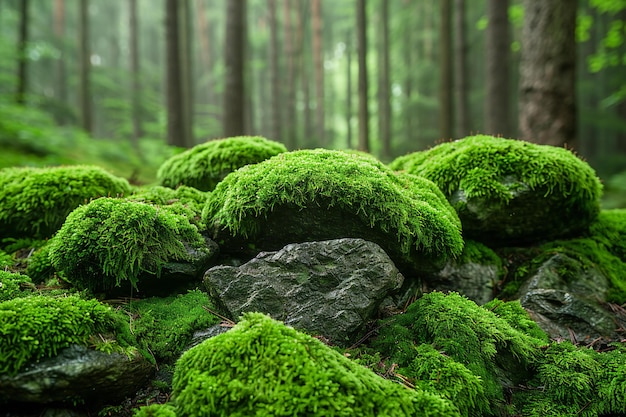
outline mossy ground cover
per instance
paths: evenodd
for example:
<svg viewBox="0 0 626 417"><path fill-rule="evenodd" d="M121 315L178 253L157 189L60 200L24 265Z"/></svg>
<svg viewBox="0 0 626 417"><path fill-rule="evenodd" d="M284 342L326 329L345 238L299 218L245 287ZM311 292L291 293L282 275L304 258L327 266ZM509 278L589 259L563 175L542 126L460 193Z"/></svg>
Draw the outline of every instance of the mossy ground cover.
<svg viewBox="0 0 626 417"><path fill-rule="evenodd" d="M29 276L18 273L9 272L9 271L0 270L0 302L6 301L26 295L28 295L34 287Z"/></svg>
<svg viewBox="0 0 626 417"><path fill-rule="evenodd" d="M157 173L159 184L171 188L175 188L181 185L190 186L202 191L211 191L229 173L243 166L260 162L287 150L283 144L256 136L242 136L213 140L203 143L172 157L163 163Z"/></svg>

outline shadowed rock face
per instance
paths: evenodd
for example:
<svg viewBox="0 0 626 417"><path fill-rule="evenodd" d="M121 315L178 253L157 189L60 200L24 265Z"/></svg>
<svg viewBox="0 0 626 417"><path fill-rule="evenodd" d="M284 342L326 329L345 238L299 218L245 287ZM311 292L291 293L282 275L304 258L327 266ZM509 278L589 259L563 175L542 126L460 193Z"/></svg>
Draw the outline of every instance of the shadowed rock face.
<svg viewBox="0 0 626 417"><path fill-rule="evenodd" d="M355 341L367 322L375 318L381 301L402 287L403 277L385 252L376 244L360 239L339 239L327 241L287 245L278 252L264 252L240 267L220 266L212 268L205 273L204 282L210 294L231 318L237 319L243 312L262 312L298 329L326 337L333 343L347 345Z"/></svg>

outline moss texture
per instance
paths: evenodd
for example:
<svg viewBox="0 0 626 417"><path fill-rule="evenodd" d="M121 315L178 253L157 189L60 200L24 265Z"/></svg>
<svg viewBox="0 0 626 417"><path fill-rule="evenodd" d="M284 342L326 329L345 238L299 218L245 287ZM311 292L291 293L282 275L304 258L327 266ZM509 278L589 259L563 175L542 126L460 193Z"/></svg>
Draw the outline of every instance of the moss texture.
<svg viewBox="0 0 626 417"><path fill-rule="evenodd" d="M180 186L176 189L160 186L147 186L137 190L130 195L127 200L159 206L174 213L186 216L190 221L201 229L205 228L201 221L201 215L208 193L200 191L196 188L185 186Z"/></svg>
<svg viewBox="0 0 626 417"><path fill-rule="evenodd" d="M0 302L9 300L23 296L29 295L30 291L27 289L35 289L29 276L18 273L14 273L2 270L0 270Z"/></svg>
<svg viewBox="0 0 626 417"><path fill-rule="evenodd" d="M87 203L91 199L106 196L115 197L130 193L130 186L126 180L112 175L100 168L91 166L68 166L49 168L8 168L0 170L0 234L4 237L23 237L46 238L52 236L62 225L67 215L79 205Z"/></svg>
<svg viewBox="0 0 626 417"><path fill-rule="evenodd" d="M169 159L162 164L157 173L157 177L161 185L172 188L176 188L180 185L186 185L202 191L211 191L229 173L243 166L260 162L280 153L288 151L283 144L256 136L242 136L209 141L196 146Z"/></svg>
<svg viewBox="0 0 626 417"><path fill-rule="evenodd" d="M459 416L452 404L436 395L419 390L414 391L378 376L369 370L351 361L318 340L259 313L247 313L237 325L226 333L211 338L184 353L177 363L174 376L172 396L177 417L211 415L220 416L388 416Z"/></svg>
<svg viewBox="0 0 626 417"><path fill-rule="evenodd" d="M596 218L600 209L600 201L602 186L593 169L566 149L534 144L528 142L482 135L478 135L451 142L443 143L428 150L399 157L390 164L391 168L426 177L438 185L459 213L464 227L464 232L472 233L477 226L473 225L467 212L470 201L487 201L489 208L502 207L505 212L501 217L502 224L497 226L501 229L507 228L506 218L510 217L521 223L525 217L516 217L513 208L508 212L506 208L517 196L526 195L528 190L538 195L541 200L532 199L516 209L530 210L538 212L545 208L555 214L554 223L545 225L541 232L554 235L573 234L580 232ZM538 224L528 224L527 229L538 228Z"/></svg>
<svg viewBox="0 0 626 417"><path fill-rule="evenodd" d="M88 346L90 336L100 333L113 333L118 326L119 320L111 308L95 300L86 300L74 295L55 297L40 295L33 295L29 297L18 298L0 303L0 363L0 374L14 375L29 362L55 356L59 350L74 344Z"/></svg>
<svg viewBox="0 0 626 417"><path fill-rule="evenodd" d="M188 257L185 245L195 248L203 248L205 243L196 226L192 225L187 217L148 204L109 198L101 198L78 208L69 215L66 221L51 243L49 255L53 265L57 270L62 272L68 281L77 288L90 290L94 293L105 292L124 283L138 290L138 282L142 274L158 276L164 263L175 260L184 260Z"/></svg>
<svg viewBox="0 0 626 417"><path fill-rule="evenodd" d="M409 258L413 250L441 259L460 254L463 246L460 230L460 221L440 191L428 180L407 174L397 175L381 163L372 158L338 151L317 149L290 152L281 154L261 163L242 168L225 178L210 195L203 212L203 219L216 237L223 229L231 236L240 236L252 240L263 232L264 222L275 212L282 208L291 208L305 220L307 209L320 210L326 213L336 212L347 213L357 218L362 228L376 230L388 236L404 257ZM286 224L282 228L293 226L297 228L299 224ZM316 236L319 240L325 236Z"/></svg>

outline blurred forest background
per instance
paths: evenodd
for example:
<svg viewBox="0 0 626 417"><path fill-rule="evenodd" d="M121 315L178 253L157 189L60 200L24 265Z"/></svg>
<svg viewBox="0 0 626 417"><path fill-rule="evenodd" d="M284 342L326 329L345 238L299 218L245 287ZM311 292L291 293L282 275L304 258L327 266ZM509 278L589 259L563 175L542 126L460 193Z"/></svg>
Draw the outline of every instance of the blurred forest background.
<svg viewBox="0 0 626 417"><path fill-rule="evenodd" d="M210 139L245 134L264 136L284 143L290 149L320 147L369 151L386 163L404 153L425 149L439 142L479 133L492 134L572 148L594 167L614 197L607 205L626 207L626 0L333 0L0 0L0 166L96 163L137 182L152 182L157 166L174 153Z"/></svg>

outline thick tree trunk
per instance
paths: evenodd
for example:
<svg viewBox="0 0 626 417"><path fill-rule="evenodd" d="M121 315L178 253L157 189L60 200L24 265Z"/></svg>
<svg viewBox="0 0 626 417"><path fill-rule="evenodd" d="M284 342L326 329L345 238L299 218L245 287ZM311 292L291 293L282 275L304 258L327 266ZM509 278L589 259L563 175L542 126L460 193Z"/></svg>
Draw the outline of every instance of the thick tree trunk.
<svg viewBox="0 0 626 417"><path fill-rule="evenodd" d="M137 11L137 0L129 0L129 23L130 35L129 39L131 80L131 114L133 129L132 137L134 146L137 150L139 147L138 141L143 135L140 106L141 106L140 70L140 66L138 46L138 34Z"/></svg>
<svg viewBox="0 0 626 417"><path fill-rule="evenodd" d="M455 87L456 97L456 115L457 117L456 130L457 137L466 137L470 132L468 100L468 93L469 67L467 63L467 33L465 20L466 0L455 0L456 9L455 18L455 64L454 69L456 89Z"/></svg>
<svg viewBox="0 0 626 417"><path fill-rule="evenodd" d="M379 105L379 132L382 150L381 154L381 158L386 161L391 160L391 117L390 94L390 84L389 31L389 0L381 0L381 31L380 56Z"/></svg>
<svg viewBox="0 0 626 417"><path fill-rule="evenodd" d="M296 88L295 72L296 66L296 54L294 42L295 33L292 21L292 9L290 0L283 0L284 48L284 55L286 59L287 75L287 82L286 105L284 122L285 126L285 138L284 142L288 149L295 149L297 145L296 136Z"/></svg>
<svg viewBox="0 0 626 417"><path fill-rule="evenodd" d="M224 136L229 137L243 135L246 131L245 117L248 113L246 111L246 98L244 78L245 71L244 66L244 59L246 51L245 27L246 5L246 0L228 0L227 5L227 16L226 25L225 48L226 83L224 96L223 115L223 124Z"/></svg>
<svg viewBox="0 0 626 417"><path fill-rule="evenodd" d="M55 76L56 78L55 95L57 99L63 106L67 106L68 103L66 66L65 29L65 0L55 0L54 7L54 23L55 45L60 52L60 56L57 61L56 72ZM67 116L65 111L58 118L59 123L63 124L67 122Z"/></svg>
<svg viewBox="0 0 626 417"><path fill-rule="evenodd" d="M358 134L358 150L365 152L370 152L369 141L369 121L368 98L368 93L367 54L366 17L366 7L365 0L357 0L357 32L358 54L358 94L359 98L358 105L358 122L359 127Z"/></svg>
<svg viewBox="0 0 626 417"><path fill-rule="evenodd" d="M324 64L322 44L322 11L321 0L311 0L311 5L312 43L315 73L316 111L316 122L317 138L321 146L325 146L325 119L324 96Z"/></svg>
<svg viewBox="0 0 626 417"><path fill-rule="evenodd" d="M353 101L352 94L353 96L352 77L352 44L352 31L348 31L346 37L348 40L346 46L347 71L346 78L347 89L346 94L346 116L347 140L346 145L348 149L352 149L353 137L352 121L353 111Z"/></svg>
<svg viewBox="0 0 626 417"><path fill-rule="evenodd" d="M192 83L193 83L193 75L192 40L193 42L192 29L191 11L190 9L189 0L184 0L179 2L179 20L178 29L180 30L179 39L180 45L179 45L181 68L181 78L180 76L183 127L185 147L190 148L195 144L193 133L193 121L194 107Z"/></svg>
<svg viewBox="0 0 626 417"><path fill-rule="evenodd" d="M439 123L440 139L448 140L452 138L453 134L453 91L452 52L452 26L451 22L452 12L452 0L440 0L440 42L439 46L440 56L439 55L440 71L439 100Z"/></svg>
<svg viewBox="0 0 626 417"><path fill-rule="evenodd" d="M510 44L508 10L509 0L487 0L487 9L488 24L486 32L486 78L485 121L485 133L507 137L511 135L509 104L509 78Z"/></svg>
<svg viewBox="0 0 626 417"><path fill-rule="evenodd" d="M179 12L177 0L166 0L166 56L167 61L166 65L167 115L168 124L167 133L167 143L174 146L184 147L186 146L183 115L183 107L181 85L180 81L181 77L181 68L179 30L178 25L179 21L178 16Z"/></svg>
<svg viewBox="0 0 626 417"><path fill-rule="evenodd" d="M522 53L520 85L520 129L522 139L546 145L575 147L576 135L576 102L575 87L576 51L575 38L577 1L573 0L524 0L525 11L522 44Z"/></svg>
<svg viewBox="0 0 626 417"><path fill-rule="evenodd" d="M16 94L16 102L21 105L25 104L25 98L28 80L27 61L27 56L26 51L28 39L29 13L28 15L29 7L29 0L21 0L20 5L19 39L18 40L18 69L17 73L18 77L17 82L18 82Z"/></svg>
<svg viewBox="0 0 626 417"><path fill-rule="evenodd" d="M207 20L205 7L203 1L204 0L196 0L196 16L198 32L198 36L200 47L200 56L202 65L200 66L202 74L208 74L207 81L207 87L204 94L204 102L212 104L214 95L213 90L213 85L211 76L213 67L212 60L211 46L210 42L212 38L209 29L209 24Z"/></svg>
<svg viewBox="0 0 626 417"><path fill-rule="evenodd" d="M79 7L79 39L80 61L80 70L79 75L80 79L79 92L79 103L81 118L81 127L89 133L93 133L92 110L92 104L90 84L91 56L89 44L89 25L88 12L89 4L88 0L80 0Z"/></svg>
<svg viewBox="0 0 626 417"><path fill-rule="evenodd" d="M281 92L281 81L278 50L279 48L277 10L276 0L267 0L270 34L269 57L270 62L271 94L271 136L273 140L282 141L282 122L281 111L282 107Z"/></svg>

